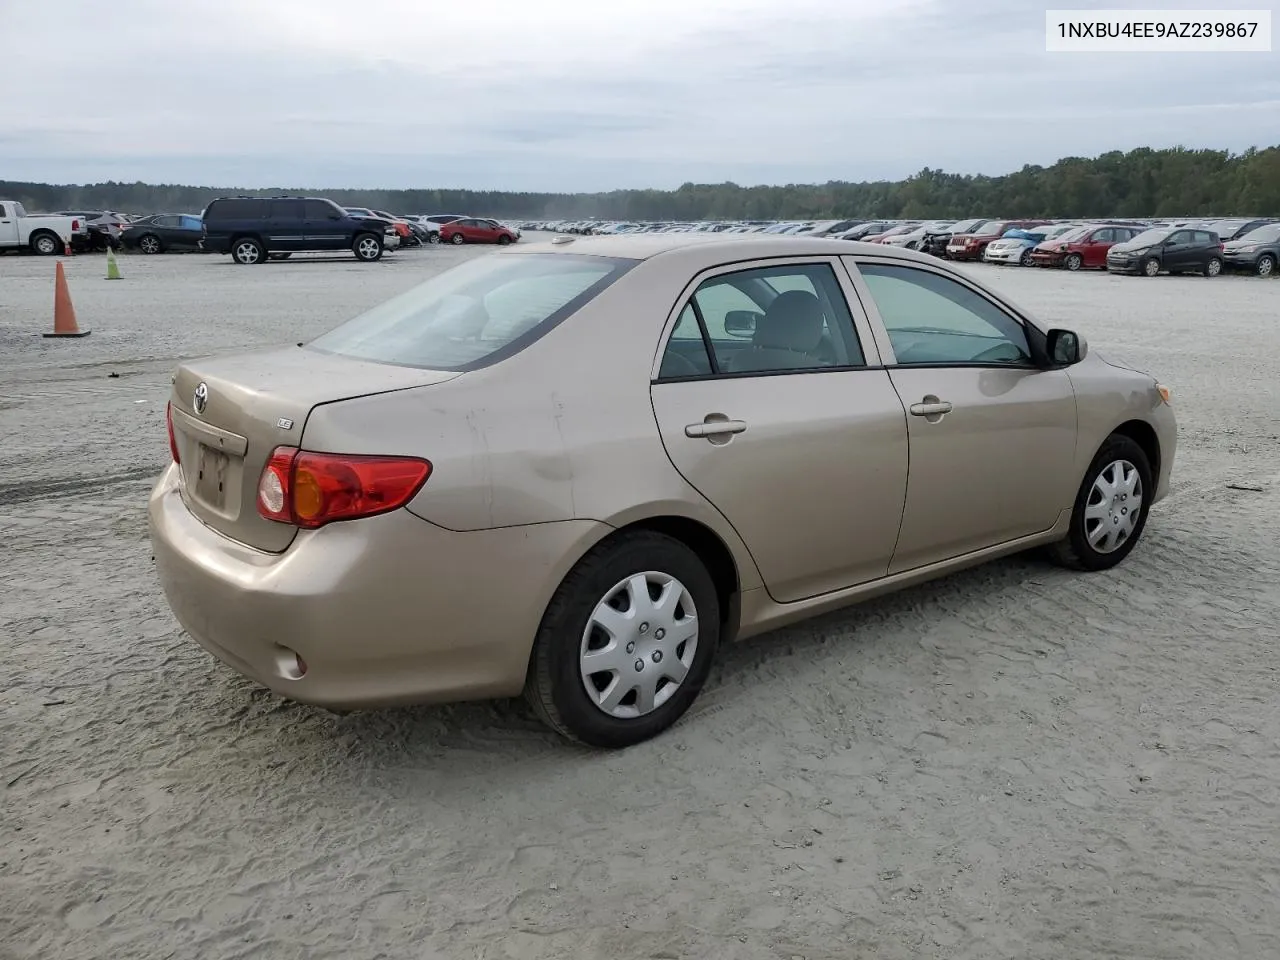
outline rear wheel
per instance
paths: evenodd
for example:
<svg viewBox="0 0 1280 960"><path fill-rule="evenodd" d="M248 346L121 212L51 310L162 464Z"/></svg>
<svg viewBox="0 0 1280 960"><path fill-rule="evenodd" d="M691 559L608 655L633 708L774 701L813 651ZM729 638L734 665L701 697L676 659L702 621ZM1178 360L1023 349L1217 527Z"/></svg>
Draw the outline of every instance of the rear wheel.
<svg viewBox="0 0 1280 960"><path fill-rule="evenodd" d="M450 242L455 245L460 245L465 242L463 235L460 233L454 233L450 238Z"/></svg>
<svg viewBox="0 0 1280 960"><path fill-rule="evenodd" d="M548 607L535 640L525 694L538 716L563 736L597 747L620 748L647 740L674 724L693 702L708 676L721 628L719 600L711 576L697 555L683 543L661 534L647 531L620 534L591 550L565 578Z"/></svg>
<svg viewBox="0 0 1280 960"><path fill-rule="evenodd" d="M235 239L231 246L233 260L237 263L244 265L260 264L266 261L266 249L260 241L252 237L243 237Z"/></svg>
<svg viewBox="0 0 1280 960"><path fill-rule="evenodd" d="M159 237L153 234L147 234L139 238L138 247L143 254L154 255L163 252L163 244Z"/></svg>
<svg viewBox="0 0 1280 960"><path fill-rule="evenodd" d="M55 234L43 230L30 238L30 246L35 254L45 256L56 255L63 252L65 246Z"/></svg>
<svg viewBox="0 0 1280 960"><path fill-rule="evenodd" d="M1150 463L1142 447L1126 435L1113 434L1105 441L1093 460L1080 487L1073 509L1068 536L1050 548L1051 555L1061 565L1082 571L1097 571L1107 569L1120 563L1135 546L1144 529L1154 485Z"/></svg>
<svg viewBox="0 0 1280 960"><path fill-rule="evenodd" d="M1077 253L1069 253L1063 262L1066 269L1073 272L1081 269L1083 265L1083 260L1081 255Z"/></svg>
<svg viewBox="0 0 1280 960"><path fill-rule="evenodd" d="M1152 257L1145 260L1142 266L1142 271L1145 276L1150 277L1156 277L1160 272L1160 263L1156 258Z"/></svg>
<svg viewBox="0 0 1280 960"><path fill-rule="evenodd" d="M1204 275L1207 277L1215 277L1221 274L1223 263L1222 259L1218 257L1211 257L1204 266Z"/></svg>
<svg viewBox="0 0 1280 960"><path fill-rule="evenodd" d="M353 252L358 259L364 262L373 262L380 259L384 251L382 239L373 234L365 233L357 236L353 243Z"/></svg>
<svg viewBox="0 0 1280 960"><path fill-rule="evenodd" d="M1277 263L1276 258L1269 254L1264 254L1255 265L1255 271L1258 276L1263 277L1269 277L1274 275Z"/></svg>

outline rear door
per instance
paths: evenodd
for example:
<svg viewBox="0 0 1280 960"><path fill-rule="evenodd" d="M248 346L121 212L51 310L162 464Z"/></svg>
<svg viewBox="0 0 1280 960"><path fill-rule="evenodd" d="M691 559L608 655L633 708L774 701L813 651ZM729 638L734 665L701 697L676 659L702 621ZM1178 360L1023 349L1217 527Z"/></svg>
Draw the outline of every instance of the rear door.
<svg viewBox="0 0 1280 960"><path fill-rule="evenodd" d="M889 571L893 575L1048 530L1070 504L1079 478L1075 476L1076 406L1072 383L1064 370L1044 370L1034 365L1024 320L971 284L927 265L857 257L856 282L880 339L881 356L907 412L910 471L901 531Z"/></svg>
<svg viewBox="0 0 1280 960"><path fill-rule="evenodd" d="M902 512L907 474L906 415L878 355L864 316L850 311L848 275L834 257L735 265L706 272L690 283L669 322L669 333L650 392L663 443L674 466L732 524L752 554L771 597L789 603L883 577L892 556Z"/></svg>
<svg viewBox="0 0 1280 960"><path fill-rule="evenodd" d="M270 200L269 220L266 239L268 248L274 251L299 251L307 248L306 235L305 201L298 199Z"/></svg>

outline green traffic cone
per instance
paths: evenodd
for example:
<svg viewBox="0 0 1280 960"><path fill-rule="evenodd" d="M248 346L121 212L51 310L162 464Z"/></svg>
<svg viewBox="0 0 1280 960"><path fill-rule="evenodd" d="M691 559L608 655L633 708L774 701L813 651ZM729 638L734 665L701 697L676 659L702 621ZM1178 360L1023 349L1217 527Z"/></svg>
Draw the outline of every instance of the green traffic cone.
<svg viewBox="0 0 1280 960"><path fill-rule="evenodd" d="M115 280L122 279L114 251L110 246L107 250L107 267L106 280Z"/></svg>

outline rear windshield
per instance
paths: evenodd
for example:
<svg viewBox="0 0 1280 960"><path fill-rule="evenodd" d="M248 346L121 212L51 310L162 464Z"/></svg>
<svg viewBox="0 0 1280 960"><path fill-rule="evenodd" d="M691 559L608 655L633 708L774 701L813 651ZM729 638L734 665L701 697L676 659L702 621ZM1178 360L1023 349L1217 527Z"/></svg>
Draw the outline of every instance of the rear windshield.
<svg viewBox="0 0 1280 960"><path fill-rule="evenodd" d="M345 323L311 342L309 348L364 360L437 370L464 371L483 367L515 354L581 307L635 264L634 260L554 254L493 254L482 256L441 273L413 289Z"/></svg>

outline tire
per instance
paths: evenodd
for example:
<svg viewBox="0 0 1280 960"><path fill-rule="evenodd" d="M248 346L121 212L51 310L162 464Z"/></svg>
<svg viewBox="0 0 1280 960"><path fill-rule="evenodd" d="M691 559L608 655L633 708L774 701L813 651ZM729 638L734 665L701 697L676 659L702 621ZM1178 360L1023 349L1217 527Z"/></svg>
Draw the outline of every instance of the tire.
<svg viewBox="0 0 1280 960"><path fill-rule="evenodd" d="M382 239L373 233L360 233L353 239L352 250L357 259L363 262L376 262L383 256L384 248Z"/></svg>
<svg viewBox="0 0 1280 960"><path fill-rule="evenodd" d="M289 259L291 256L291 252L277 252L268 254L269 260L281 261Z"/></svg>
<svg viewBox="0 0 1280 960"><path fill-rule="evenodd" d="M232 241L230 251L234 262L243 265L251 265L265 263L267 259L267 252L263 244L254 237L239 237Z"/></svg>
<svg viewBox="0 0 1280 960"><path fill-rule="evenodd" d="M461 233L454 233L450 238L450 242L455 245L460 245L464 243L465 239Z"/></svg>
<svg viewBox="0 0 1280 960"><path fill-rule="evenodd" d="M1152 257L1146 259L1142 265L1142 271L1145 276L1150 277L1157 277L1160 271L1160 263L1158 259Z"/></svg>
<svg viewBox="0 0 1280 960"><path fill-rule="evenodd" d="M1035 262L1032 257L1030 248L1027 248L1022 254L1019 261L1021 266L1026 267L1031 267L1035 265Z"/></svg>
<svg viewBox="0 0 1280 960"><path fill-rule="evenodd" d="M1131 438L1113 433L1102 445L1089 467L1077 495L1073 509L1068 537L1050 547L1050 554L1055 561L1070 569L1093 572L1109 569L1124 560L1137 543L1145 527L1154 486L1150 463L1142 447ZM1090 534L1110 522L1113 532L1123 529L1135 495L1139 498L1137 520L1130 520L1123 540L1113 546L1109 546L1110 537L1104 537L1097 549L1090 541ZM1127 464L1123 478L1133 488L1119 495L1127 498L1110 504L1101 492L1107 481L1117 479L1117 464ZM1131 478L1136 473L1137 485L1132 485Z"/></svg>
<svg viewBox="0 0 1280 960"><path fill-rule="evenodd" d="M1257 276L1262 277L1270 277L1276 274L1277 258L1270 254L1265 254L1257 260L1254 270Z"/></svg>
<svg viewBox="0 0 1280 960"><path fill-rule="evenodd" d="M1077 253L1069 253L1064 261L1064 267L1069 271L1075 272L1080 270L1083 265L1083 259L1081 255Z"/></svg>
<svg viewBox="0 0 1280 960"><path fill-rule="evenodd" d="M511 242L511 238L504 234L499 236L497 243L500 245L509 245Z"/></svg>
<svg viewBox="0 0 1280 960"><path fill-rule="evenodd" d="M562 736L594 747L621 748L650 739L677 722L696 698L709 674L722 627L719 600L712 578L697 554L681 542L657 532L640 531L613 536L590 551L565 577L545 612L535 640L524 694L538 717ZM597 609L618 605L605 603L614 597L627 599L621 610L634 609L628 584L643 575L649 594L665 581L682 601L673 601L667 614L651 612L661 625L618 617L621 635L614 638L591 622ZM611 666L584 677L583 657L592 652ZM679 664L685 675L677 682L659 665L665 655L668 665ZM654 707L646 711L641 692L646 684L638 678L647 678ZM687 635L689 606L693 607L695 634ZM616 690L622 694L610 705L610 693ZM606 657L610 650L617 650L617 660Z"/></svg>
<svg viewBox="0 0 1280 960"><path fill-rule="evenodd" d="M144 254L153 255L162 253L164 249L163 243L158 236L151 234L145 234L138 239L138 249Z"/></svg>
<svg viewBox="0 0 1280 960"><path fill-rule="evenodd" d="M1206 263L1203 269L1204 276L1212 278L1220 275L1222 271L1223 263L1222 259L1218 257L1211 257Z"/></svg>
<svg viewBox="0 0 1280 960"><path fill-rule="evenodd" d="M47 231L41 231L30 237L30 246L33 253L43 256L52 256L60 254L64 251L65 245L55 234Z"/></svg>

